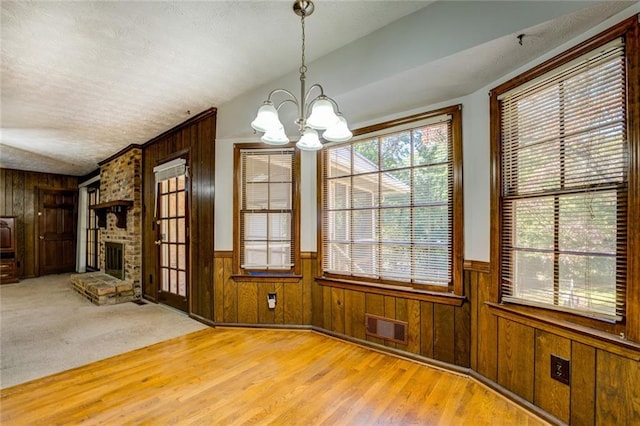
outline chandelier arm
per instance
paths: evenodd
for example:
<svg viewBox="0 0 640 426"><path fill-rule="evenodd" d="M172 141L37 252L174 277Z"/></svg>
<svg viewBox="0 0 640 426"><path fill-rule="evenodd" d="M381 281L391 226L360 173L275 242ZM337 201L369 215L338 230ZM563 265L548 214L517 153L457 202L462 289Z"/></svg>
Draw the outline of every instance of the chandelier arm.
<svg viewBox="0 0 640 426"><path fill-rule="evenodd" d="M299 105L296 99L285 99L276 106L276 110L278 110L279 112L280 107L286 103L292 103L297 106L299 106Z"/></svg>
<svg viewBox="0 0 640 426"><path fill-rule="evenodd" d="M324 92L323 87L319 84L316 83L311 86L306 93L305 97L304 98L304 103L307 104L309 100L310 95L314 88L316 88L320 90L320 94L309 103L308 106L311 106L311 102L312 103L319 98L319 97L324 96Z"/></svg>
<svg viewBox="0 0 640 426"><path fill-rule="evenodd" d="M271 102L271 99L274 94L279 93L284 93L291 97L291 100L297 105L298 105L298 101L294 94L291 92L285 89L275 89L270 92L268 96L267 101Z"/></svg>

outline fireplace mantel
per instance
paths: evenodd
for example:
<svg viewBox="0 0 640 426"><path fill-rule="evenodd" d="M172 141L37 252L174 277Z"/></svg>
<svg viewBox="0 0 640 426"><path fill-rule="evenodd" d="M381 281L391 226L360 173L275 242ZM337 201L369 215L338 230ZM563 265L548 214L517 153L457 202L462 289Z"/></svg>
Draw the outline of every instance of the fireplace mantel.
<svg viewBox="0 0 640 426"><path fill-rule="evenodd" d="M117 219L116 227L126 229L126 215L129 208L133 206L133 200L117 200L96 204L89 207L96 211L96 215L98 219L98 227L102 228L106 227L106 218L107 212L111 212L115 214Z"/></svg>

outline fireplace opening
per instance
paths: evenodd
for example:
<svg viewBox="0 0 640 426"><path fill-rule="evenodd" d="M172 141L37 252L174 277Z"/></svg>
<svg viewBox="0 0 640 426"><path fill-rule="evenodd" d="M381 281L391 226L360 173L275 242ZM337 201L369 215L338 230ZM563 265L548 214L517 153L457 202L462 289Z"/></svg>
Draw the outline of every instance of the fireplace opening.
<svg viewBox="0 0 640 426"><path fill-rule="evenodd" d="M121 243L109 242L105 242L105 273L113 276L119 279L124 280L124 245Z"/></svg>

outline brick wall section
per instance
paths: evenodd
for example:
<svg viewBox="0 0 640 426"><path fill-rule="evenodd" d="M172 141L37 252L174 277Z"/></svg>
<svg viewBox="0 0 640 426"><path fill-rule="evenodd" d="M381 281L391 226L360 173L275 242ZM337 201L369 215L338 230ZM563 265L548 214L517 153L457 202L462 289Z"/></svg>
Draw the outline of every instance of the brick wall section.
<svg viewBox="0 0 640 426"><path fill-rule="evenodd" d="M133 206L127 211L127 224L126 229L116 227L116 216L111 213L107 214L107 227L100 230L100 242L99 246L100 268L104 272L105 260L105 241L124 243L125 281L133 282L135 298L140 298L142 293L141 282L141 264L142 260L141 233L141 209L142 171L142 150L138 148L132 148L120 156L102 165L100 171L100 203L119 200L133 200Z"/></svg>

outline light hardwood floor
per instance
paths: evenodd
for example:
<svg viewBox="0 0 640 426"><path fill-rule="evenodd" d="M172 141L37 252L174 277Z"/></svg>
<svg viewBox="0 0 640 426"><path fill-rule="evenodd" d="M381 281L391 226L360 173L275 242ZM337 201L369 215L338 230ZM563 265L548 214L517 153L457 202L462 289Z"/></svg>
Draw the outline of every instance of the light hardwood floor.
<svg viewBox="0 0 640 426"><path fill-rule="evenodd" d="M309 331L210 328L68 371L2 390L0 394L1 425L70 424L245 424L312 425L409 424L432 425L540 425L545 423L499 395L468 378L374 351Z"/></svg>

